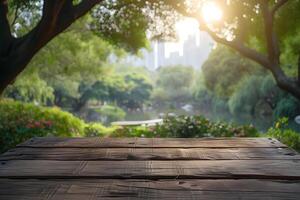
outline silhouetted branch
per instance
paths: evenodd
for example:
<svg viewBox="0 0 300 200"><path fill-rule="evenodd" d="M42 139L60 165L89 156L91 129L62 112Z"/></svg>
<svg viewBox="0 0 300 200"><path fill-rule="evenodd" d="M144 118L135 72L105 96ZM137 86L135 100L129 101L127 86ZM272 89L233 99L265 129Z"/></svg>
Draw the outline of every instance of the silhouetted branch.
<svg viewBox="0 0 300 200"><path fill-rule="evenodd" d="M299 52L298 63L298 84L300 87L300 54Z"/></svg>
<svg viewBox="0 0 300 200"><path fill-rule="evenodd" d="M274 6L271 11L271 12L274 17L275 14L278 10L279 9L289 1L290 0L278 0L276 4Z"/></svg>
<svg viewBox="0 0 300 200"><path fill-rule="evenodd" d="M15 24L17 20L19 15L18 16L19 5L18 3L15 9L14 16L14 18L11 23L11 26L15 26L13 25Z"/></svg>
<svg viewBox="0 0 300 200"><path fill-rule="evenodd" d="M273 65L279 65L280 63L280 52L279 43L275 32L274 31L273 24L274 26L274 18L272 14L272 10L271 12L268 5L268 2L263 2L261 8L262 6L262 13L264 21L265 35L267 46L268 55L270 62L272 62Z"/></svg>
<svg viewBox="0 0 300 200"><path fill-rule="evenodd" d="M13 37L11 33L9 22L7 17L8 13L8 8L7 1L5 0L0 0L0 61L2 61L4 59L11 49L11 44L14 38ZM1 68L1 64L0 66Z"/></svg>
<svg viewBox="0 0 300 200"><path fill-rule="evenodd" d="M95 6L95 5L100 3L104 1L105 0L83 0L81 3L75 6L74 7L74 14L76 19L79 18L85 14Z"/></svg>

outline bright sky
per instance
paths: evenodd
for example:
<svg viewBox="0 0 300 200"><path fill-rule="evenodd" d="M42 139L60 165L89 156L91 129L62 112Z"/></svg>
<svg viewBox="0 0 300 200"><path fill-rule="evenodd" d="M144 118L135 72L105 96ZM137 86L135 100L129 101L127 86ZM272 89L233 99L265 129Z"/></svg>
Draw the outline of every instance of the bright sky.
<svg viewBox="0 0 300 200"><path fill-rule="evenodd" d="M176 25L176 29L178 37L178 42L167 42L165 45L165 53L168 58L170 54L172 52L180 52L180 55L182 55L183 45L185 40L191 35L199 35L199 27L198 22L194 19L188 18L186 18L181 21L179 21ZM197 37L197 45L199 45L199 37Z"/></svg>
<svg viewBox="0 0 300 200"><path fill-rule="evenodd" d="M196 19L189 18L185 18L177 23L176 25L176 29L178 37L178 42L170 42L166 43L166 49L165 56L169 57L170 53L173 52L180 52L180 55L182 55L183 45L185 40L191 35L198 35L197 40L197 45L199 45L199 24ZM223 14L222 10L218 6L215 2L211 1L209 1L203 5L201 11L200 11L205 22L209 25L219 21L222 20Z"/></svg>

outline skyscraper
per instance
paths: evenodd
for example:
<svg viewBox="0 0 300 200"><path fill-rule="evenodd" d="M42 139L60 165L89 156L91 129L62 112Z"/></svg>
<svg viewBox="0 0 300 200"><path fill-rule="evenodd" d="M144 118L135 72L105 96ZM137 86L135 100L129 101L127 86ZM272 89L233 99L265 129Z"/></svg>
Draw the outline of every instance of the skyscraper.
<svg viewBox="0 0 300 200"><path fill-rule="evenodd" d="M130 56L126 59L126 63L137 66L143 66L151 70L155 70L159 67L162 67L172 65L179 65L192 66L195 68L200 68L207 58L213 46L213 40L205 33L202 32L189 35L186 40L183 41L181 46L173 49L168 49L170 55L166 55L166 43L162 42L155 41L151 42L151 49L152 50L148 51L144 49L142 51L142 58L135 56Z"/></svg>

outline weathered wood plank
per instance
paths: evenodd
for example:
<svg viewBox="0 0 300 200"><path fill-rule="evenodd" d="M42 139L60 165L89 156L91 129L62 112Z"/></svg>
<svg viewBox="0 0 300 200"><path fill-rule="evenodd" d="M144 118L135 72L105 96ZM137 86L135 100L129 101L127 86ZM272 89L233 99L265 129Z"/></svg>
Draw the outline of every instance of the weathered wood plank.
<svg viewBox="0 0 300 200"><path fill-rule="evenodd" d="M230 179L228 178L253 179L259 178L266 179L275 179L300 180L300 160L217 160L211 161L207 160L195 161L64 161L42 160L13 160L9 161L0 161L0 178L84 178L88 177L95 178L134 178L151 179L174 178L217 178Z"/></svg>
<svg viewBox="0 0 300 200"><path fill-rule="evenodd" d="M286 146L275 139L267 138L199 138L133 138L101 138L97 137L93 138L59 138L50 137L46 138L33 138L29 140L22 144L18 145L18 147L58 147L74 147L97 148L159 148L193 148L231 148L229 147L236 148L286 148Z"/></svg>
<svg viewBox="0 0 300 200"><path fill-rule="evenodd" d="M63 200L71 200L94 199L92 200L105 199L109 200L114 199L185 199L187 200L192 199L207 200L226 199L230 200L241 199L261 200L288 199L299 199L300 193L300 181L293 182L268 180L160 180L156 181L142 180L85 180L22 180L0 179L0 200L22 200L26 199L35 200L40 199Z"/></svg>
<svg viewBox="0 0 300 200"><path fill-rule="evenodd" d="M9 151L0 156L0 160L64 160L68 161L77 160L152 160L245 160L249 159L264 160L279 160L300 159L300 155L294 151L288 148L37 148L19 147L21 148L16 148Z"/></svg>

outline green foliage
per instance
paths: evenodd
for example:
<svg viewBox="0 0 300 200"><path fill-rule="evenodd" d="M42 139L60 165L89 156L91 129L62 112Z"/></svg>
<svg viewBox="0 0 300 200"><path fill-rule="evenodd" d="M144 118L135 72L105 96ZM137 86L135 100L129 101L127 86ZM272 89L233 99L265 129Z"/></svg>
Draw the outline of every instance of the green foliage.
<svg viewBox="0 0 300 200"><path fill-rule="evenodd" d="M84 132L86 137L102 137L110 135L114 133L118 128L119 127L106 127L99 123L91 123L87 125L86 126Z"/></svg>
<svg viewBox="0 0 300 200"><path fill-rule="evenodd" d="M288 118L280 118L275 124L275 126L269 129L267 133L268 136L273 137L277 139L288 146L296 150L296 151L300 151L300 134L292 130L287 128L288 124Z"/></svg>
<svg viewBox="0 0 300 200"><path fill-rule="evenodd" d="M95 100L104 102L115 103L121 107L125 107L131 109L142 108L145 103L149 100L152 90L152 86L143 75L137 73L127 74L116 74L112 73L110 77L104 77L100 79L91 85L87 85L83 83L81 84L79 89L81 94L80 101L82 102L86 102L90 100Z"/></svg>
<svg viewBox="0 0 300 200"><path fill-rule="evenodd" d="M48 86L46 82L40 78L38 74L36 73L26 73L26 74L17 79L15 83L13 85L9 85L4 92L3 96L6 97L25 102L34 102L40 104L45 105L48 103L52 103L54 99L53 88Z"/></svg>
<svg viewBox="0 0 300 200"><path fill-rule="evenodd" d="M128 108L142 108L143 104L150 99L151 93L153 88L151 84L148 82L146 78L136 73L132 74L129 74L125 75L124 79L127 84L128 84L127 95L128 93L127 98L123 99L122 105Z"/></svg>
<svg viewBox="0 0 300 200"><path fill-rule="evenodd" d="M282 53L281 58L282 64L283 62L283 67L285 71L288 75L293 76L297 75L298 69L296 66L298 65L299 54L300 44L300 36L299 32L300 32L299 28L296 29L298 29L297 32L299 33L292 36L286 37L286 38L283 42L284 50Z"/></svg>
<svg viewBox="0 0 300 200"><path fill-rule="evenodd" d="M113 133L110 134L111 137L146 137L150 138L155 137L175 137L182 138L205 137L258 137L259 135L258 131L251 125L237 126L229 124L218 122L217 123L209 121L209 120L201 116L185 116L173 117L168 116L164 120L163 124L157 124L159 125L149 127L143 126L124 127L116 129Z"/></svg>
<svg viewBox="0 0 300 200"><path fill-rule="evenodd" d="M255 109L256 105L260 98L260 88L263 78L264 77L255 76L251 76L241 82L239 87L237 90L237 92L232 95L229 101L229 106L231 113L236 114L241 113L254 115L255 113Z"/></svg>
<svg viewBox="0 0 300 200"><path fill-rule="evenodd" d="M205 118L201 116L185 116L173 117L168 116L164 120L163 124L158 125L151 127L125 127L117 129L109 136L116 137L178 137L182 138L203 137L255 137L260 136L258 132L252 125L237 126L230 124L218 122L212 122Z"/></svg>
<svg viewBox="0 0 300 200"><path fill-rule="evenodd" d="M117 1L113 0L106 0L106 1L94 9L92 13L93 18L92 29L101 37L113 44L132 52L136 52L142 47L148 47L148 41L147 36L154 39L166 39L175 37L175 24L178 18L178 14L169 6L167 2L159 0L142 1L136 0ZM177 0L171 0L172 4L176 5Z"/></svg>
<svg viewBox="0 0 300 200"><path fill-rule="evenodd" d="M163 135L166 137L233 137L237 136L242 137L254 137L258 136L257 130L252 126L235 126L230 124L218 122L212 122L205 118L201 116L181 116L177 117L169 117L165 118L163 124L158 126L155 130L159 135Z"/></svg>
<svg viewBox="0 0 300 200"><path fill-rule="evenodd" d="M202 69L204 79L204 83L207 89L208 89L218 96L221 97L228 97L232 95L235 91L239 82L246 76L252 74L257 70L257 66L253 63L245 59L225 46L218 45L218 47L211 52L207 61L203 64Z"/></svg>
<svg viewBox="0 0 300 200"><path fill-rule="evenodd" d="M194 69L191 67L186 66L182 66L178 65L180 66L171 66L160 68L158 71L155 90L153 92L152 97L155 102L159 104L165 103L165 101L178 103L181 102L188 100L192 98L192 94L191 89L193 85L194 81Z"/></svg>
<svg viewBox="0 0 300 200"><path fill-rule="evenodd" d="M62 111L58 108L51 108L41 107L30 104L22 103L10 100L0 100L0 143L1 148L0 151L3 151L7 149L32 137L39 136L60 136L65 137L78 136L82 136L84 133L84 129L85 123L81 120L73 116L72 114Z"/></svg>
<svg viewBox="0 0 300 200"><path fill-rule="evenodd" d="M55 86L57 82L64 83L66 77L69 81L82 82L80 81L88 82L92 82L96 80L110 71L107 63L109 55L113 54L118 55L122 55L119 49L114 48L104 40L98 37L90 31L87 25L90 19L86 17L75 23L65 32L55 38L39 52L30 64L27 70L35 70L40 74L41 78L47 81L50 86Z"/></svg>
<svg viewBox="0 0 300 200"><path fill-rule="evenodd" d="M275 82L272 76L268 75L254 75L247 77L241 81L234 94L230 97L229 102L229 107L232 114L238 114L240 113L245 114L249 114L255 117L256 109L259 104L263 104L265 108L269 107L272 110L277 108L279 102L286 94L276 86Z"/></svg>
<svg viewBox="0 0 300 200"><path fill-rule="evenodd" d="M119 46L119 47L127 49L131 51L136 52L142 47L148 46L148 41L146 37L146 32L148 23L146 18L144 14L139 10L140 8L133 4L125 6L121 10L118 6L115 10L111 4L111 2L107 0L106 5L100 6L93 11L94 23L92 24L93 30L101 36L99 37L105 38L111 43ZM109 7L109 9L103 9L104 6ZM126 14L126 17L123 16Z"/></svg>
<svg viewBox="0 0 300 200"><path fill-rule="evenodd" d="M105 105L98 109L97 108L97 112L105 119L103 121L106 123L116 121L123 120L125 118L126 114L122 109L116 106L110 105Z"/></svg>
<svg viewBox="0 0 300 200"><path fill-rule="evenodd" d="M123 127L116 129L111 135L110 133L110 137L144 137L149 138L156 137L160 137L160 135L158 134L150 128L148 127L135 126L137 127L132 126L134 127Z"/></svg>
<svg viewBox="0 0 300 200"><path fill-rule="evenodd" d="M280 100L277 104L275 111L274 110L274 115L275 119L278 119L282 117L287 117L291 119L295 119L293 118L299 115L300 109L300 104L299 100L296 99L290 95L287 96L281 99Z"/></svg>

